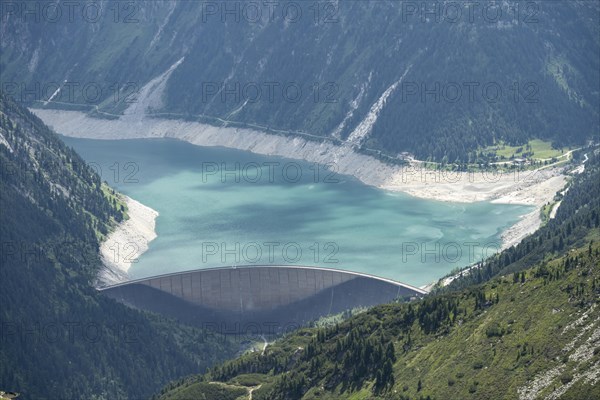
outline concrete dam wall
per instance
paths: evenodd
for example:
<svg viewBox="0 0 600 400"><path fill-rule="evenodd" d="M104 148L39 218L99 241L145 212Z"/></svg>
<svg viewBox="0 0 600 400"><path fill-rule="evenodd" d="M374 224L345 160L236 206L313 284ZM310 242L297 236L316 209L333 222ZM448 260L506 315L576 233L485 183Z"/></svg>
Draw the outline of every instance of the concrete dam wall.
<svg viewBox="0 0 600 400"><path fill-rule="evenodd" d="M248 331L248 325L263 332L266 326L275 331L291 329L323 316L337 313L361 306L367 307L392 301L396 299L423 295L422 290L402 283L369 275L340 270L312 267L282 266L240 266L208 269L201 269L147 278L114 285L101 289L104 294L132 307L155 312L193 324L228 332Z"/></svg>

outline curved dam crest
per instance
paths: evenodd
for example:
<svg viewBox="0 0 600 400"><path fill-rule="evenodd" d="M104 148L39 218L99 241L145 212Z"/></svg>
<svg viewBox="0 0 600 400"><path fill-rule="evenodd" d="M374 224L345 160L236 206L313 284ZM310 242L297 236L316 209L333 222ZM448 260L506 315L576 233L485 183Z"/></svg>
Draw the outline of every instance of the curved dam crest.
<svg viewBox="0 0 600 400"><path fill-rule="evenodd" d="M154 312L199 326L225 329L229 332L245 331L249 325L262 330L268 326L277 331L287 330L283 327L297 327L326 315L335 314L359 307L368 307L392 301L399 298L412 298L426 294L422 289L391 280L357 272L306 266L242 266L201 269L162 275L118 284L100 289L105 295L132 307Z"/></svg>

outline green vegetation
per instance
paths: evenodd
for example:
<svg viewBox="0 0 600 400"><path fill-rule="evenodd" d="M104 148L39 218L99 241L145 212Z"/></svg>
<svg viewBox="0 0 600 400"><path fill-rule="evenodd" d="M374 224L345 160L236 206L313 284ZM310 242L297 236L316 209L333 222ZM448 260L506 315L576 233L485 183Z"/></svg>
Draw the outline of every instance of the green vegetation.
<svg viewBox="0 0 600 400"><path fill-rule="evenodd" d="M548 203L543 206L540 211L541 220L543 225L547 223L550 219L550 216L553 210L557 205L556 201L551 203Z"/></svg>
<svg viewBox="0 0 600 400"><path fill-rule="evenodd" d="M99 294L92 285L101 266L98 252L99 238L106 235L115 223L126 216L116 193L102 184L98 175L71 149L65 146L58 137L37 118L0 93L0 134L7 144L0 144L0 236L1 254L0 259L1 303L0 386L3 390L20 392L23 399L137 399L149 396L166 383L178 377L203 370L215 363L235 354L239 346L232 340L130 309Z"/></svg>
<svg viewBox="0 0 600 400"><path fill-rule="evenodd" d="M102 182L101 187L102 193L112 207L120 212L120 219L112 219L109 224L113 227L117 224L123 221L129 219L128 210L127 205L122 195L117 192L109 186L106 182ZM99 241L105 240L103 236L99 236Z"/></svg>
<svg viewBox="0 0 600 400"><path fill-rule="evenodd" d="M127 206L122 196L118 194L115 190L111 188L103 181L101 188L102 188L102 192L106 199L112 204L113 208L120 211L123 215L123 220L128 219L127 210ZM119 220L114 222L120 222Z"/></svg>
<svg viewBox="0 0 600 400"><path fill-rule="evenodd" d="M557 149L553 147L551 142L538 139L534 139L527 142L526 144L518 146L513 146L502 144L490 146L482 150L485 153L494 153L498 160L510 160L516 158L521 158L537 160L549 160L560 157L565 155L566 151L571 150L571 148L563 149Z"/></svg>
<svg viewBox="0 0 600 400"><path fill-rule="evenodd" d="M321 328L332 326L345 320L349 318L354 315L357 315L368 310L368 308L362 307L358 307L346 311L342 313L335 314L322 317L310 325L314 327Z"/></svg>

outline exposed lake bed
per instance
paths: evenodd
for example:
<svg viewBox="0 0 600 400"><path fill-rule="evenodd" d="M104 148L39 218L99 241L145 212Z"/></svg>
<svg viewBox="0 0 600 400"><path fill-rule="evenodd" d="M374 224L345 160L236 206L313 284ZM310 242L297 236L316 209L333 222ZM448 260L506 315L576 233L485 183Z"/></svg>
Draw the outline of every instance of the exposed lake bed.
<svg viewBox="0 0 600 400"><path fill-rule="evenodd" d="M192 269L229 265L314 265L362 272L398 280L417 286L436 280L453 269L474 263L498 251L502 245L502 233L532 211L532 206L497 204L486 202L462 203L433 201L367 186L352 177L335 173L326 165L217 147L203 147L168 139L104 140L65 138L65 141L83 156L112 187L157 211L156 230L158 237L149 244L148 249L126 272L132 279ZM131 251L131 244L128 252L121 248L120 257L126 257Z"/></svg>

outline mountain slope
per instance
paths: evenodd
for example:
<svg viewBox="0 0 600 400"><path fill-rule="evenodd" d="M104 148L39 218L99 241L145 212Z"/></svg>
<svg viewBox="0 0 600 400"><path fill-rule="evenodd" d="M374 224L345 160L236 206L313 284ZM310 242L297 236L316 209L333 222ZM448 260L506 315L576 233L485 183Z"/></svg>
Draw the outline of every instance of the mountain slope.
<svg viewBox="0 0 600 400"><path fill-rule="evenodd" d="M593 399L599 395L600 363L600 317L598 306L600 291L600 247L597 243L589 248L582 248L525 272L515 280L512 275L496 279L485 285L462 292L429 298L415 304L392 304L378 307L329 329L304 329L269 346L264 355L252 354L214 369L208 376L192 379L162 394L161 399L183 399L194 393L216 399L211 394L215 384L207 384L208 380L222 382L232 390L239 390L239 386L255 387L252 399L348 399L384 398L395 399L443 398L454 399L534 399L538 398Z"/></svg>
<svg viewBox="0 0 600 400"><path fill-rule="evenodd" d="M98 241L124 214L103 195L101 179L74 151L63 144L58 137L29 112L0 93L0 161L2 176L0 183L0 234L2 249L0 264L0 316L2 329L0 351L0 388L20 392L25 399L139 398L146 396L171 379L203 369L237 350L230 341L219 338L132 310L100 295L92 286L101 263L98 254Z"/></svg>
<svg viewBox="0 0 600 400"><path fill-rule="evenodd" d="M218 125L225 123L314 134L329 140L344 140L359 147L384 151L393 156L406 150L419 158L453 162L478 162L489 158L483 148L500 143L524 145L528 139L539 138L554 142L556 146L582 144L599 131L600 87L599 33L600 7L597 2L583 1L524 2L506 1L473 6L472 2L420 2L373 1L307 2L281 1L272 10L264 5L249 6L242 2L190 2L160 1L113 4L100 0L102 12L90 22L78 7L72 20L28 17L23 11L3 16L0 56L4 89L37 106L84 109L105 117L114 117L130 106L138 112L164 116L196 119ZM148 83L164 74L163 93ZM28 1L15 2L26 10Z"/></svg>

